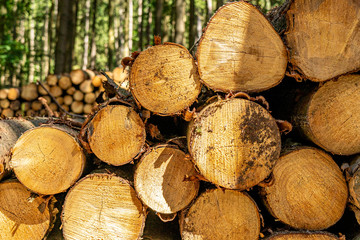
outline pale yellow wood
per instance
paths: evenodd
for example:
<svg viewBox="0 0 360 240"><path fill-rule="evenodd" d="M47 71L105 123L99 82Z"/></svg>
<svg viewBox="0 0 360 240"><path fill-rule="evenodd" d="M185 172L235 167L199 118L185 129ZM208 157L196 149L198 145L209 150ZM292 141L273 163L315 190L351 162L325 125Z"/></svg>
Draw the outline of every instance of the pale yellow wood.
<svg viewBox="0 0 360 240"><path fill-rule="evenodd" d="M61 76L58 82L58 85L61 89L66 90L72 86L72 82L69 76L68 75L65 75Z"/></svg>
<svg viewBox="0 0 360 240"><path fill-rule="evenodd" d="M274 165L280 154L280 148L281 142L279 130L275 121L268 111L256 103L243 99L231 99L217 102L210 104L199 113L191 124L188 131L188 147L196 165L203 176L210 181L225 188L240 189L242 190L250 188L262 181L269 175Z"/></svg>
<svg viewBox="0 0 360 240"><path fill-rule="evenodd" d="M117 84L122 85L120 84L127 80L128 80L129 76L129 70L127 69L122 68L124 67L116 67L113 71L113 79Z"/></svg>
<svg viewBox="0 0 360 240"><path fill-rule="evenodd" d="M360 152L360 103L358 100L360 97L360 75L346 75L338 78L337 81L328 81L315 92L306 97L299 105L297 112L294 117L294 123L304 132L306 136L316 144L326 150L335 154L344 155L352 155Z"/></svg>
<svg viewBox="0 0 360 240"><path fill-rule="evenodd" d="M218 10L210 20L200 41L197 52L198 67L201 79L206 85L215 90L226 92L234 91L257 92L268 89L280 83L284 76L287 64L287 53L284 45L280 37L268 21L256 7L244 1L240 1L226 4Z"/></svg>
<svg viewBox="0 0 360 240"><path fill-rule="evenodd" d="M64 191L77 181L81 175L83 171L86 159L84 154L79 144L74 137L67 132L56 127L50 126L33 128L27 131L18 139L12 151L12 156L10 164L17 178L29 189L37 193L47 195L56 194Z"/></svg>
<svg viewBox="0 0 360 240"><path fill-rule="evenodd" d="M20 94L20 92L18 88L10 88L8 92L8 99L11 100L15 100L19 98Z"/></svg>
<svg viewBox="0 0 360 240"><path fill-rule="evenodd" d="M14 117L14 111L12 109L8 108L2 110L1 115L5 116L6 117Z"/></svg>
<svg viewBox="0 0 360 240"><path fill-rule="evenodd" d="M21 98L22 98L27 101L31 101L37 99L38 95L37 89L37 85L35 83L31 83L27 85L24 85L21 89Z"/></svg>
<svg viewBox="0 0 360 240"><path fill-rule="evenodd" d="M17 181L5 181L0 184L0 240L41 240L45 235L50 225L50 214L45 200L39 197L35 198L32 202L27 200L31 196L31 192L26 189L22 184Z"/></svg>
<svg viewBox="0 0 360 240"><path fill-rule="evenodd" d="M84 98L84 93L83 93L79 90L75 90L75 92L73 94L73 99L76 101L82 101Z"/></svg>
<svg viewBox="0 0 360 240"><path fill-rule="evenodd" d="M181 218L180 225L181 234L183 240L228 240L232 239L243 240L254 240L258 239L260 231L260 216L256 204L247 194L233 190L228 190L214 189L201 194L191 206L187 212L185 212Z"/></svg>
<svg viewBox="0 0 360 240"><path fill-rule="evenodd" d="M263 188L263 193L266 204L273 215L278 219L294 228L312 230L320 230L325 229L335 224L342 216L346 206L348 195L347 185L340 169L331 157L331 156L318 149L307 147L303 147L291 151L280 157L275 166L273 172L274 181L273 185Z"/></svg>
<svg viewBox="0 0 360 240"><path fill-rule="evenodd" d="M51 74L47 76L46 80L48 85L51 86L57 85L58 79L57 75L53 74Z"/></svg>
<svg viewBox="0 0 360 240"><path fill-rule="evenodd" d="M94 117L89 124L88 141L91 148L95 155L101 160L109 164L117 166L125 164L131 161L141 150L145 143L145 127L140 117L132 108L121 105L109 105L99 111Z"/></svg>
<svg viewBox="0 0 360 240"><path fill-rule="evenodd" d="M70 107L71 111L77 114L81 114L83 112L84 108L84 103L81 101L73 101Z"/></svg>
<svg viewBox="0 0 360 240"><path fill-rule="evenodd" d="M70 73L70 77L72 82L74 85L78 85L82 83L84 80L85 82L86 77L87 77L84 71L80 69L75 69L77 70L72 70Z"/></svg>
<svg viewBox="0 0 360 240"><path fill-rule="evenodd" d="M63 99L64 100L64 104L67 105L71 105L71 104L73 101L73 97L70 95L65 95Z"/></svg>
<svg viewBox="0 0 360 240"><path fill-rule="evenodd" d="M303 232L301 231L297 232L293 231L291 232L281 232L272 234L270 237L266 238L266 240L339 240L340 238L332 234L325 232Z"/></svg>
<svg viewBox="0 0 360 240"><path fill-rule="evenodd" d="M0 99L6 99L8 95L9 89L5 88L6 89L0 89Z"/></svg>
<svg viewBox="0 0 360 240"><path fill-rule="evenodd" d="M164 45L157 45L143 51L136 59L131 69L130 76L130 89L135 99L145 108L153 112L165 115L170 115L177 114L191 105L196 99L201 89L198 72L193 58L186 48L180 45L174 44L166 44Z"/></svg>
<svg viewBox="0 0 360 240"><path fill-rule="evenodd" d="M95 102L96 98L96 96L94 92L88 92L90 93L86 93L84 97L85 104L86 103L91 104Z"/></svg>
<svg viewBox="0 0 360 240"><path fill-rule="evenodd" d="M93 105L91 104L85 104L83 108L83 112L84 114L88 114L91 113L92 109L93 109Z"/></svg>
<svg viewBox="0 0 360 240"><path fill-rule="evenodd" d="M196 197L199 186L199 181L183 181L188 176L193 176L197 174L193 164L186 156L184 152L169 145L161 145L150 150L145 154L137 165L134 177L134 186L138 196L148 207L159 213L169 214L178 212L186 207Z"/></svg>
<svg viewBox="0 0 360 240"><path fill-rule="evenodd" d="M43 106L41 102L37 100L32 102L31 103L31 109L35 111L38 111L43 108Z"/></svg>
<svg viewBox="0 0 360 240"><path fill-rule="evenodd" d="M47 90L46 92L42 86L44 86L46 90L47 89L49 92L50 88L49 84L45 82L46 83L41 84L43 85L38 85L38 93L43 96L44 96L48 95Z"/></svg>
<svg viewBox="0 0 360 240"><path fill-rule="evenodd" d="M85 93L89 93L93 92L94 88L93 84L92 86L92 81L90 80L85 80L85 81L81 83L79 87L82 92Z"/></svg>
<svg viewBox="0 0 360 240"><path fill-rule="evenodd" d="M358 47L360 43L360 36L358 28L360 17L360 2L352 0L335 1L333 0L294 0L287 13L287 17L289 25L288 30L285 34L287 45L289 47L290 61L294 67L299 69L302 74L308 79L315 81L324 81L349 72L355 71L360 69L360 61L359 57L360 51Z"/></svg>
<svg viewBox="0 0 360 240"><path fill-rule="evenodd" d="M76 93L76 88L74 87L70 87L70 88L66 90L66 93L69 95L74 95L75 91Z"/></svg>
<svg viewBox="0 0 360 240"><path fill-rule="evenodd" d="M50 90L50 92L53 96L54 97L58 97L62 95L63 91L59 86L55 85L56 86L51 86L49 92Z"/></svg>
<svg viewBox="0 0 360 240"><path fill-rule="evenodd" d="M78 182L68 193L63 207L62 218L63 233L66 240L92 239L115 240L128 240L139 239L142 234L146 217L141 201L137 197L135 192L128 182L121 178L110 174L90 174Z"/></svg>
<svg viewBox="0 0 360 240"><path fill-rule="evenodd" d="M6 109L4 108L9 108L10 104L10 101L7 99L4 99L0 100L0 108Z"/></svg>
<svg viewBox="0 0 360 240"><path fill-rule="evenodd" d="M92 85L95 87L100 87L102 84L102 79L100 75L97 75L93 77L92 80Z"/></svg>

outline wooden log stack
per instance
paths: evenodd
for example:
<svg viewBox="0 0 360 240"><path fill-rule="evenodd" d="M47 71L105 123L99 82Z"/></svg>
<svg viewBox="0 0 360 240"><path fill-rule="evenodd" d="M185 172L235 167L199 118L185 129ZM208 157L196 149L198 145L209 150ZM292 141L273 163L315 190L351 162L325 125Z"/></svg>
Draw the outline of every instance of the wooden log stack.
<svg viewBox="0 0 360 240"><path fill-rule="evenodd" d="M49 118L32 125L22 119L5 119L0 121L0 190L0 239L114 239L253 240L262 238L271 240L334 239L352 239L360 234L360 129L360 76L356 71L360 69L358 57L360 35L356 24L359 20L360 4L352 0L342 0L341 4L328 0L288 0L284 5L272 10L266 18L256 7L244 1L228 3L219 9L210 20L199 42L195 56L182 46L172 43L162 43L158 36L153 46L124 58L125 72L122 66L106 74L116 82L102 85L107 78L89 71L76 70L61 76L49 75L44 85L47 91L33 84L19 89L4 89L0 91L0 105L5 113L18 106L21 111L36 113L43 110L38 96L43 96L51 107L53 101L48 92L67 111L89 115L81 122L65 118ZM92 107L100 89L108 94L110 100ZM127 87L132 95L124 96L118 86Z"/></svg>

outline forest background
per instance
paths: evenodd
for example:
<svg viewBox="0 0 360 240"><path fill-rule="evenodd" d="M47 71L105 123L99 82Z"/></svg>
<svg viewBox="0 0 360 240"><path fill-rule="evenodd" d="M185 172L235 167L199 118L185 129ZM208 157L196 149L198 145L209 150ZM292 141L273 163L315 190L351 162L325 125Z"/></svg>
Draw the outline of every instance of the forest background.
<svg viewBox="0 0 360 240"><path fill-rule="evenodd" d="M17 87L32 82L45 80L46 76L51 73L59 74L69 72L73 69L110 70L119 66L122 58L129 55L134 51L140 51L153 44L153 35L160 35L163 42L173 42L183 45L189 49L198 41L206 24L216 10L229 1L223 0L110 0L106 1L96 0L0 0L0 88L12 86ZM272 8L281 4L285 0L252 0L248 2L257 6L264 14Z"/></svg>

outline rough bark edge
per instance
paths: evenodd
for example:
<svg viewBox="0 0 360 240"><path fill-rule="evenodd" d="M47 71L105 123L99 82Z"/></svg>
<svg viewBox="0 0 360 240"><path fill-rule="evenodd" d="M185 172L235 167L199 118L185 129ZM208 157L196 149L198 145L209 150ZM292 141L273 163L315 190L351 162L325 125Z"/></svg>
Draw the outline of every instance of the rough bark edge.
<svg viewBox="0 0 360 240"><path fill-rule="evenodd" d="M170 116L179 116L183 115L186 110L196 101L201 91L203 83L200 76L200 73L198 68L198 64L194 57L189 51L187 48L179 44L170 42L165 42L162 44L157 44L148 48L143 51L139 53L139 55L146 50L160 45L167 45L179 47L184 50L192 57L193 64L194 64L196 68L195 69L199 76L199 89L198 93L195 97L190 105L179 111L174 113L164 114L151 111L151 113L152 113L159 116L165 116L163 117ZM129 89L133 98L135 101L139 109L143 108L141 104L133 93L133 84L131 80L131 69L130 67L129 80ZM137 59L135 59L134 64L136 60Z"/></svg>
<svg viewBox="0 0 360 240"><path fill-rule="evenodd" d="M129 185L131 187L135 194L141 204L143 217L143 220L137 240L141 240L144 231L145 225L146 220L148 212L147 213L147 208L138 197L131 181L127 180L127 179L120 176L119 177L120 172L116 172L116 170L115 169L117 168L110 168L111 170L107 169L102 169L96 170L96 172L87 175L78 181L70 188L65 198L62 208L63 209L60 215L61 223L62 223L61 228L63 232L63 226L65 205L69 195L72 190L79 184L83 181L89 178L92 178L96 176L103 176L108 178L117 177L121 183ZM111 171L114 170L115 172Z"/></svg>
<svg viewBox="0 0 360 240"><path fill-rule="evenodd" d="M272 23L258 8L249 2L248 2L244 0L241 0L237 2L229 2L218 8L214 14L212 16L207 23L205 28L201 31L203 32L199 40L198 41L197 50L195 54L195 58L197 63L197 68L200 78L200 82L204 85L209 89L213 90L215 92L234 93L239 92L254 93L258 93L272 88L280 84L286 75L286 70L283 74L283 77L276 83L272 86L256 90L247 91L245 90L233 91L214 88L211 87L203 81L201 77L202 75L200 68L199 61L199 48L202 43L202 42L205 37L206 31L210 23L212 23L213 18L217 15L220 10L228 6L228 5L235 4L240 2L244 2L246 4L250 6L254 9L261 15L263 16L266 21L267 21L278 37L281 42L283 43L286 55L286 60L287 66L285 70L287 69L290 57L288 50L286 45ZM294 0L289 0L292 1Z"/></svg>
<svg viewBox="0 0 360 240"><path fill-rule="evenodd" d="M340 234L339 233L339 237L331 233L323 231L315 231L302 230L298 231L282 231L276 232L265 238L264 240L271 240L275 237L285 235L291 234L292 235L300 235L306 234L304 235L320 234L326 236L332 237L335 239L341 240L345 240L345 237Z"/></svg>

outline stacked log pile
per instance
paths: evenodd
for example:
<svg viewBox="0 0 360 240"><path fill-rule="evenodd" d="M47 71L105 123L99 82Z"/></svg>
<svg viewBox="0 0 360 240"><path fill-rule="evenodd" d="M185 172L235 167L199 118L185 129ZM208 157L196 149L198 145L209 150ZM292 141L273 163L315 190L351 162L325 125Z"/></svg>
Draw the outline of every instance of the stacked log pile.
<svg viewBox="0 0 360 240"><path fill-rule="evenodd" d="M360 159L360 118L358 98L360 94L360 63L355 57L360 36L356 32L360 9L360 5L351 0L343 0L341 5L329 0L293 0L272 11L267 19L252 5L244 1L229 3L220 8L210 20L197 47L196 58L184 47L173 43L161 43L160 37L155 37L155 45L122 60L123 66L129 66L129 93L125 92L109 80L104 86L107 98L90 112L86 119L76 120L63 117L37 120L35 125L20 119L8 119L0 121L0 172L2 178L0 185L0 239L175 239L247 239L293 240L308 239L351 239L360 233L357 221L360 217ZM52 86L62 86L73 93L84 90L72 88L71 84L80 85L75 76L78 72L71 77L72 84L65 80ZM86 86L95 86L99 78L95 76ZM357 21L350 21L345 11ZM288 23L282 22L285 15Z"/></svg>
<svg viewBox="0 0 360 240"><path fill-rule="evenodd" d="M40 85L35 83L31 83L20 88L8 88L0 89L0 115L5 117L24 116L47 116L48 114L44 106L38 98L40 97L44 98L52 111L61 114L67 112L74 114L85 115L90 113L92 109L96 104L96 99L99 95L101 91L104 91L103 85L103 81L106 81L106 77L100 74L90 70L83 71L79 69L72 71L68 74L57 75L51 74L47 77L45 82ZM114 79L114 81L126 89L128 80L128 70L121 67L117 67L111 72L105 73Z"/></svg>

